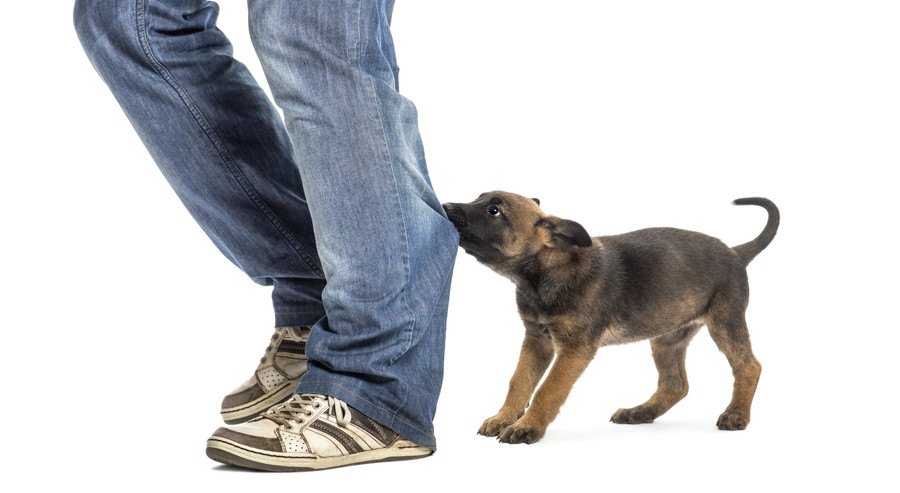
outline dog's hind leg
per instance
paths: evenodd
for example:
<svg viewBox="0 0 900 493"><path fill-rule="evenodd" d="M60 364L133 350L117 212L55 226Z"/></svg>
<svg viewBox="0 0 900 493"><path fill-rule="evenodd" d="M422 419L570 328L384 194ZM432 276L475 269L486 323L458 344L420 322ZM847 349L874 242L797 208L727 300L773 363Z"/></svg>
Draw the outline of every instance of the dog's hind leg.
<svg viewBox="0 0 900 493"><path fill-rule="evenodd" d="M686 349L692 339L703 325L699 323L693 323L687 326L655 338L651 339L651 347L654 360L659 374L657 390L644 404L628 409L620 409L613 414L610 421L620 424L635 424L650 423L663 414L688 394L688 382L685 367Z"/></svg>
<svg viewBox="0 0 900 493"><path fill-rule="evenodd" d="M733 370L734 382L732 401L718 419L717 428L724 430L744 430L750 421L750 408L761 372L761 365L752 353L748 330L744 315L746 301L729 303L720 295L714 302L708 315L707 325L711 336L718 347L726 356Z"/></svg>

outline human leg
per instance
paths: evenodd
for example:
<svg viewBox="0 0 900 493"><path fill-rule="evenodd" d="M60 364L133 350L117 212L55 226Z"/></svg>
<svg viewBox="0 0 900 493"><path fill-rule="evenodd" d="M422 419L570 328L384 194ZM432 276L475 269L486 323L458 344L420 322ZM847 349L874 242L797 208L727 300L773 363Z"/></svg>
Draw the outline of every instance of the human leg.
<svg viewBox="0 0 900 493"><path fill-rule="evenodd" d="M309 371L302 380L297 392L337 396L377 421L421 445L434 446L432 421L442 378L444 336L450 279L459 239L435 195L427 173L414 105L398 92L397 69L389 26L392 0L250 0L251 35L278 105L283 109L307 193L323 267L328 282L322 294L327 317L314 326L308 342Z"/></svg>
<svg viewBox="0 0 900 493"><path fill-rule="evenodd" d="M75 6L75 26L82 44L96 70L106 82L173 189L212 241L227 257L259 284L272 285L276 327L311 325L325 314L320 300L325 281L319 262L305 196L288 136L276 110L245 67L232 57L231 44L215 24L218 11L216 4L201 0L79 0Z"/></svg>

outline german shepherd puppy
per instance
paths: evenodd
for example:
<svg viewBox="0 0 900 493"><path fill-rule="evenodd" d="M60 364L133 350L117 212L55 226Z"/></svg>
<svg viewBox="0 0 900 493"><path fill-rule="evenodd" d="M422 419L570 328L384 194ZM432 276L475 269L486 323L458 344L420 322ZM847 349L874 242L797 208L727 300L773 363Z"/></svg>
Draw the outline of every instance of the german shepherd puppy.
<svg viewBox="0 0 900 493"><path fill-rule="evenodd" d="M767 209L769 219L762 233L753 241L731 248L715 238L700 233L672 228L651 228L613 236L591 237L579 223L543 213L538 200L498 190L482 194L473 203L444 203L445 210L460 234L460 246L482 263L515 283L518 310L526 329L518 364L510 382L506 400L496 415L485 420L478 433L508 443L534 443L542 437L575 383L601 346L649 339L659 375L657 391L643 404L614 412L610 421L623 424L650 423L688 394L684 355L689 342L703 325L731 364L735 381L731 403L716 421L719 430L742 430L748 425L752 400L762 368L752 352L745 316L749 292L746 265L774 239L779 222L779 210L766 198L745 198L734 201L735 205L756 205ZM539 391L533 392L555 356L555 361Z"/></svg>

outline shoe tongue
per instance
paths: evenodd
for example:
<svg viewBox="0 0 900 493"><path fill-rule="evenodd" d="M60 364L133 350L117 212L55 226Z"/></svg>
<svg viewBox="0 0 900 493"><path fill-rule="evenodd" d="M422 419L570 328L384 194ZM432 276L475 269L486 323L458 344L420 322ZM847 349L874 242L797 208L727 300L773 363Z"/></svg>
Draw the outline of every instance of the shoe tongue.
<svg viewBox="0 0 900 493"><path fill-rule="evenodd" d="M297 340L302 340L309 332L309 327L293 326L291 327L284 327L286 334L290 339Z"/></svg>

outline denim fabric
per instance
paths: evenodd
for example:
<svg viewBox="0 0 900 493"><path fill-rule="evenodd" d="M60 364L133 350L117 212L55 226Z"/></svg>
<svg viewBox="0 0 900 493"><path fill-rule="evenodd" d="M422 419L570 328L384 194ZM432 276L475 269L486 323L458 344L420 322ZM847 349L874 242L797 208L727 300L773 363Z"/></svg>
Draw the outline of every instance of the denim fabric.
<svg viewBox="0 0 900 493"><path fill-rule="evenodd" d="M199 224L223 253L257 283L272 286L277 326L314 324L307 348L309 369L296 391L333 395L420 445L435 446L432 423L441 384L447 302L458 237L433 191L426 168L414 104L398 93L397 68L389 26L393 0L249 0L251 36L285 123L245 67L232 57L231 44L216 26L217 4L200 0L78 0L75 7L75 26L86 53L117 99L170 184Z"/></svg>

